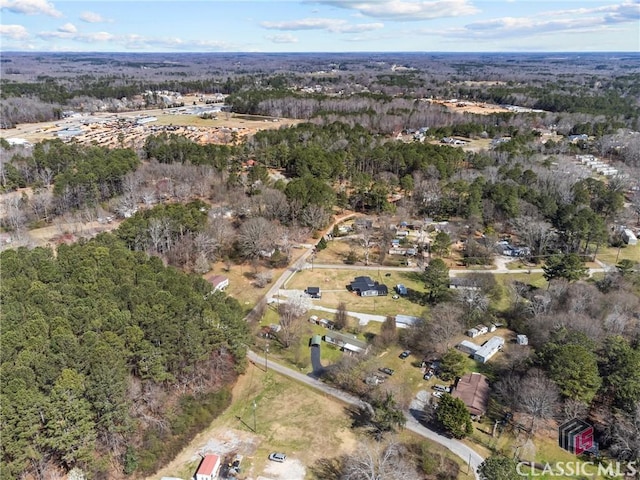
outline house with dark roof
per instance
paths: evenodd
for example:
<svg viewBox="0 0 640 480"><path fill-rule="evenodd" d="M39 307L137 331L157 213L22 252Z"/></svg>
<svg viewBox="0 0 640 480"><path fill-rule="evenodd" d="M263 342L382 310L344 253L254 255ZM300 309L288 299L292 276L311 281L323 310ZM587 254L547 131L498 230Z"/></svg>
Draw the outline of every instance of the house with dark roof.
<svg viewBox="0 0 640 480"><path fill-rule="evenodd" d="M452 394L453 397L461 399L472 415L477 417L482 416L486 413L488 405L490 390L488 379L484 375L474 372L470 372L459 379Z"/></svg>
<svg viewBox="0 0 640 480"><path fill-rule="evenodd" d="M388 287L385 285L373 280L367 276L358 276L352 281L348 287L349 290L358 293L358 295L365 297L374 296L384 296L388 295Z"/></svg>
<svg viewBox="0 0 640 480"><path fill-rule="evenodd" d="M320 287L318 287L308 286L305 290L305 292L309 297L317 299L320 299L322 295L321 296L321 292Z"/></svg>

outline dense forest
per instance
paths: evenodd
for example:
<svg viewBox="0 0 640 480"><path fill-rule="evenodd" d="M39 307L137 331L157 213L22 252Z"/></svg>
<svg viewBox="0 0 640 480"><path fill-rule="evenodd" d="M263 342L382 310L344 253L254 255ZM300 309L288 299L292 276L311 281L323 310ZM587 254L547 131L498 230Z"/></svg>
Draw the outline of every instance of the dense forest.
<svg viewBox="0 0 640 480"><path fill-rule="evenodd" d="M159 258L132 251L113 235L104 234L92 241L60 246L55 253L45 248L9 250L2 253L2 416L3 431L1 477L14 479L29 472L41 476L59 469L81 468L95 478L114 478L114 474L150 473L174 455L191 436L229 404L229 386L243 369L247 328L238 302L222 294L210 295L211 286L201 279L164 266ZM114 463L120 471L112 471Z"/></svg>

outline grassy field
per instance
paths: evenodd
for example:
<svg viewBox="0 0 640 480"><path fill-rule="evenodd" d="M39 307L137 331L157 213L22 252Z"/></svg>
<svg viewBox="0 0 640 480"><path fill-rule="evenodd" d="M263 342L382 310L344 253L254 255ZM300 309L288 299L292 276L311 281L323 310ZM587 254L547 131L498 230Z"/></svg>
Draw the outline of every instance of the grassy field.
<svg viewBox="0 0 640 480"><path fill-rule="evenodd" d="M640 262L640 245L630 246L627 245L619 249L614 247L602 248L599 251L596 258L607 264L614 265L621 260L626 259L636 262Z"/></svg>
<svg viewBox="0 0 640 480"><path fill-rule="evenodd" d="M318 461L353 452L361 438L359 433L351 428L351 417L343 404L271 371L266 372L254 365L249 365L247 372L239 378L233 392L233 404L187 447L169 465L146 480L156 480L164 475L191 478L199 462L198 453L215 452L217 446L244 455L243 466L243 478L255 478L263 473L268 463L267 456L271 451L284 451L288 456L288 461L298 461L307 466L306 479L316 478L311 472ZM429 443L427 449L434 454L444 454L461 467L460 480L467 480L474 477L467 475L464 461L452 455L442 447ZM403 430L399 435L399 440L414 443L426 442L421 438ZM255 433L253 431L255 414Z"/></svg>
<svg viewBox="0 0 640 480"><path fill-rule="evenodd" d="M393 287L400 283L404 284L408 289L423 292L425 287L416 272L407 272L387 271L383 267L373 271L325 269L317 268L300 272L287 282L286 289L304 290L309 286L319 286L322 291L322 299L313 301L318 305L330 308L336 308L342 302L346 303L348 311L381 315L391 315L402 314L419 316L425 310L424 306L413 302L404 296L393 300ZM384 297L361 297L354 293L348 291L346 287L355 276L368 275L373 279L388 286L390 294Z"/></svg>

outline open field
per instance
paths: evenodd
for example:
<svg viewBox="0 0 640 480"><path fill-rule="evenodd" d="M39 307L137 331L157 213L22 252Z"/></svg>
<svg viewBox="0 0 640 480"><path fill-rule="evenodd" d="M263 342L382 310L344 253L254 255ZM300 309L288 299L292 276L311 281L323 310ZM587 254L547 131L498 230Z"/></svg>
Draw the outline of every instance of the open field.
<svg viewBox="0 0 640 480"><path fill-rule="evenodd" d="M199 454L217 453L229 458L238 453L244 455L242 478L255 478L261 475L277 480L298 480L316 478L313 471L319 460L334 458L354 451L359 441L357 433L351 429L351 419L343 404L271 371L265 372L257 366L249 364L247 372L239 378L234 388L232 405L204 431L199 434L171 463L146 480L157 480L163 476L190 478L195 471L200 459ZM288 455L286 463L292 471L275 473L266 457L273 451L282 451ZM445 455L461 466L462 473L467 471L464 462L450 454L442 447L429 443L429 451ZM426 441L408 432L401 432L398 438L403 441L421 443ZM459 480L472 479L471 475L460 473ZM255 411L255 433L253 431Z"/></svg>
<svg viewBox="0 0 640 480"><path fill-rule="evenodd" d="M598 251L597 258L598 259L603 262L610 265L614 265L621 260L626 259L636 262L640 262L640 245L631 246L627 245L619 249L615 247L602 248Z"/></svg>
<svg viewBox="0 0 640 480"><path fill-rule="evenodd" d="M424 311L425 307L410 300L406 297L392 299L394 284L404 284L409 290L424 291L424 286L422 281L415 272L387 271L382 266L378 271L346 270L323 269L305 270L298 273L287 282L286 289L304 290L309 286L319 286L322 291L322 299L314 300L315 304L335 309L342 302L346 303L348 311L380 315L392 315L401 314L418 316ZM381 297L361 297L354 293L348 291L346 287L355 276L368 275L374 280L387 285L389 289L389 295Z"/></svg>

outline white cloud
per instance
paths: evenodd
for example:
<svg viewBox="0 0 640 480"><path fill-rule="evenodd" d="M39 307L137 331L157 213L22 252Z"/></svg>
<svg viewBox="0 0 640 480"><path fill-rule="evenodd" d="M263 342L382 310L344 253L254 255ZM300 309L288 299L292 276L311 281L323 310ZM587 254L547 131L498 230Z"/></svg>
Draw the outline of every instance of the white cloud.
<svg viewBox="0 0 640 480"><path fill-rule="evenodd" d="M296 43L298 42L298 38L290 34L284 33L286 34L281 34L271 35L264 37L268 40L269 40L274 43Z"/></svg>
<svg viewBox="0 0 640 480"><path fill-rule="evenodd" d="M59 32L68 33L72 34L77 32L77 28L71 23L67 23L57 29Z"/></svg>
<svg viewBox="0 0 640 480"><path fill-rule="evenodd" d="M640 3L634 2L624 2L620 4L599 7L549 11L526 17L504 17L470 23L460 28L454 28L442 32L443 36L471 39L490 39L564 33L584 33L616 29L618 24L637 22L640 15Z"/></svg>
<svg viewBox="0 0 640 480"><path fill-rule="evenodd" d="M361 15L393 21L413 21L433 19L447 17L454 17L474 14L481 11L466 0L447 0L425 1L395 0L363 1L351 0L317 0L313 2L356 11Z"/></svg>
<svg viewBox="0 0 640 480"><path fill-rule="evenodd" d="M207 50L214 51L239 50L238 47L226 42L202 40L186 40L176 37L147 37L136 34L116 35L105 31L85 33L71 30L71 24L67 24L56 31L46 31L38 33L38 37L44 40L57 39L63 39L75 42L79 44L111 44L119 49L138 50L142 51L151 49L189 51ZM50 45L50 50L56 50L58 45Z"/></svg>
<svg viewBox="0 0 640 480"><path fill-rule="evenodd" d="M101 15L97 13L89 11L85 11L80 15L80 19L83 21L87 23L105 23L110 21Z"/></svg>
<svg viewBox="0 0 640 480"><path fill-rule="evenodd" d="M292 31L307 30L324 30L335 33L351 33L375 30L385 27L383 23L349 24L346 20L340 19L318 18L306 18L298 20L278 22L263 22L260 24L263 28L275 30L288 30Z"/></svg>
<svg viewBox="0 0 640 480"><path fill-rule="evenodd" d="M46 0L0 0L0 8L16 13L30 15L36 15L41 14L56 17L63 17L62 13L57 10L54 5Z"/></svg>
<svg viewBox="0 0 640 480"><path fill-rule="evenodd" d="M0 36L15 40L23 40L29 37L29 34L27 30L24 26L15 24L11 25L4 25L0 24Z"/></svg>

